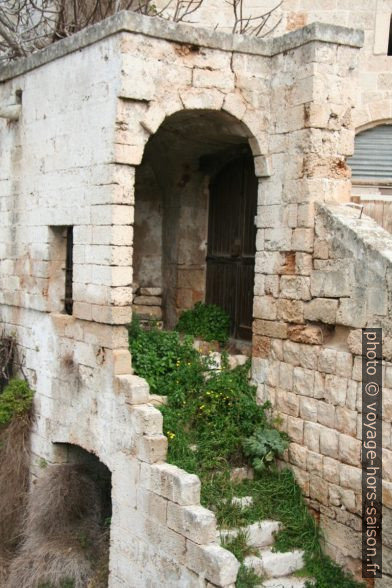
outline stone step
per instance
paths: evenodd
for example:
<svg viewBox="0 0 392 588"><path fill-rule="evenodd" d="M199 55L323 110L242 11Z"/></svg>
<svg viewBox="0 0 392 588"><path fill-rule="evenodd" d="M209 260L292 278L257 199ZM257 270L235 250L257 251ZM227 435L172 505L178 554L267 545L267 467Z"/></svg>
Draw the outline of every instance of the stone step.
<svg viewBox="0 0 392 588"><path fill-rule="evenodd" d="M280 522L269 520L266 520L254 523L246 527L226 530L222 528L219 532L220 540L237 537L238 533L243 532L247 538L247 544L252 547L263 548L272 545L274 541L274 534L282 527Z"/></svg>
<svg viewBox="0 0 392 588"><path fill-rule="evenodd" d="M229 362L229 367L232 369L236 367L244 365L248 360L248 356L240 354L234 355L229 354L228 360Z"/></svg>
<svg viewBox="0 0 392 588"><path fill-rule="evenodd" d="M303 568L304 564L303 550L295 550L287 552L274 552L270 549L265 549L260 551L260 556L247 556L244 561L245 566L253 569L256 574L262 577L275 578L279 578L290 575L294 572Z"/></svg>
<svg viewBox="0 0 392 588"><path fill-rule="evenodd" d="M263 583L255 588L305 588L307 582L314 583L314 580L311 578L300 578L293 576L287 576L289 577L276 578L272 578L263 582Z"/></svg>
<svg viewBox="0 0 392 588"><path fill-rule="evenodd" d="M253 503L253 497L251 496L246 496L244 497L233 497L231 503L232 505L239 506L241 509L246 508L252 505Z"/></svg>
<svg viewBox="0 0 392 588"><path fill-rule="evenodd" d="M254 469L248 466L244 466L246 467L240 467L232 468L230 478L232 482L238 483L245 480L253 480L254 478Z"/></svg>
<svg viewBox="0 0 392 588"><path fill-rule="evenodd" d="M168 401L168 397L166 396L154 394L150 394L149 401L149 403L156 407L158 407L162 405L166 405Z"/></svg>

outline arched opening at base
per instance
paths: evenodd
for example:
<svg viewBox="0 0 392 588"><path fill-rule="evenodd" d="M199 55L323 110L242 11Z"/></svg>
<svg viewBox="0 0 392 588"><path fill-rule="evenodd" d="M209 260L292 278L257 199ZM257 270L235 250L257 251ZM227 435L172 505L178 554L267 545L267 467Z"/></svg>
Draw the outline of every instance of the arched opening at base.
<svg viewBox="0 0 392 588"><path fill-rule="evenodd" d="M97 588L106 588L108 584L109 540L111 509L111 474L107 467L95 456L76 446L66 444L65 446L69 458L67 464L46 466L42 474L35 482L30 493L22 544L18 554L11 564L7 587L12 588L27 588L33 586L83 588L90 586Z"/></svg>
<svg viewBox="0 0 392 588"><path fill-rule="evenodd" d="M252 154L249 144L249 131L245 125L227 113L204 110L180 111L167 118L147 144L142 163L137 169L135 195L134 276L134 310L139 316L163 321L165 328L173 328L182 311L191 308L199 301L217 304L229 313L231 320L231 335L236 338L251 339L255 244L256 233L254 224L257 202L257 185Z"/></svg>

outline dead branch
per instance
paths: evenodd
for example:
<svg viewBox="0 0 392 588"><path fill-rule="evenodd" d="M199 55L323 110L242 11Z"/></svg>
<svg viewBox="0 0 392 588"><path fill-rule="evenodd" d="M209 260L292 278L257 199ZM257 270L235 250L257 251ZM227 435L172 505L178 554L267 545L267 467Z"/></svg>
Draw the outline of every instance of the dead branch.
<svg viewBox="0 0 392 588"><path fill-rule="evenodd" d="M232 30L233 34L240 34L258 37L263 37L274 31L280 23L282 18L281 16L272 27L267 29L267 25L271 17L279 8L283 2L282 0L270 10L261 15L253 16L254 15L244 16L244 0L225 0L232 7L234 19Z"/></svg>
<svg viewBox="0 0 392 588"><path fill-rule="evenodd" d="M130 10L146 16L154 16L177 22L192 22L188 19L202 7L204 0L170 0L158 10L153 0L0 0L0 63L25 56L62 38L69 36L122 10ZM271 17L282 4L282 0L268 12L257 16L244 16L244 0L225 0L233 9L234 22L232 32L260 37L270 33L278 26L280 19L271 27L267 26Z"/></svg>

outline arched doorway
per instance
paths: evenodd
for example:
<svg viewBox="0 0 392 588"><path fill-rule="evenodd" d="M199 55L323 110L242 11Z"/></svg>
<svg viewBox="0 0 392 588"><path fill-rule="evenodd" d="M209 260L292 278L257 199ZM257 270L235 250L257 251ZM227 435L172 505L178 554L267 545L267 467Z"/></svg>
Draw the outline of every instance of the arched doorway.
<svg viewBox="0 0 392 588"><path fill-rule="evenodd" d="M22 540L20 548L10 567L10 574L6 584L11 588L27 588L31 586L62 586L106 588L108 584L109 568L110 522L112 513L111 490L111 472L96 456L75 445L67 444L55 444L63 449L68 461L60 465L43 465L41 474L32 486L28 501Z"/></svg>
<svg viewBox="0 0 392 588"><path fill-rule="evenodd" d="M232 336L241 339L251 339L255 243L256 230L254 224L257 201L257 180L254 170L253 157L249 145L250 133L246 126L232 116L222 111L196 110L184 110L168 116L146 146L143 160L136 173L134 243L134 312L142 316L161 319L167 328L174 327L182 311L191 308L199 301L212 302L225 308L232 320ZM219 243L225 248L219 250ZM228 288L231 296L226 296Z"/></svg>

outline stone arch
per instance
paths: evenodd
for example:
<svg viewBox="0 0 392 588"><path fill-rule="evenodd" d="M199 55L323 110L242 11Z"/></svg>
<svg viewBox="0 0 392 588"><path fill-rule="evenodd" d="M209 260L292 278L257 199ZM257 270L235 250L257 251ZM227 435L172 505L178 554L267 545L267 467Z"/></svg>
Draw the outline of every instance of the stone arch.
<svg viewBox="0 0 392 588"><path fill-rule="evenodd" d="M168 326L174 326L179 311L192 307L194 303L205 298L205 266L208 214L208 187L211 179L224 164L246 149L254 163L254 174L259 180L269 174L267 158L259 152L265 149L252 132L246 121L246 108L240 95L234 94L218 103L210 97L206 105L214 108L196 108L198 102L190 100L186 103L191 107L167 113L157 103L151 106L146 116L140 123L151 135L145 146L141 163L136 169L135 192L134 275L134 309L140 316L149 316L161 321L163 308L163 317ZM180 231L186 231L186 240Z"/></svg>
<svg viewBox="0 0 392 588"><path fill-rule="evenodd" d="M385 117L387 118L377 119L372 119L367 122L362 124L358 126L355 130L356 135L357 135L366 130L368 130L375 127L383 125L392 125L392 118L390 117Z"/></svg>

